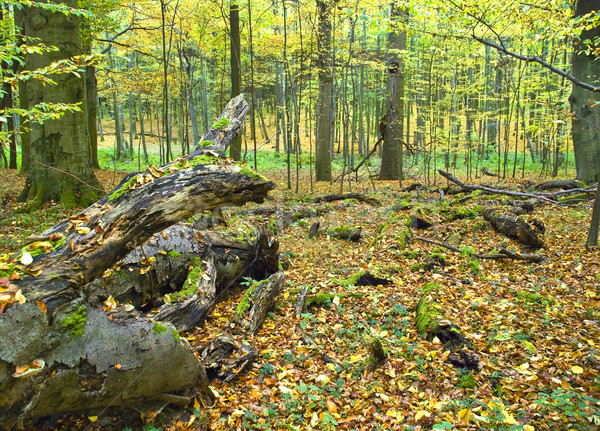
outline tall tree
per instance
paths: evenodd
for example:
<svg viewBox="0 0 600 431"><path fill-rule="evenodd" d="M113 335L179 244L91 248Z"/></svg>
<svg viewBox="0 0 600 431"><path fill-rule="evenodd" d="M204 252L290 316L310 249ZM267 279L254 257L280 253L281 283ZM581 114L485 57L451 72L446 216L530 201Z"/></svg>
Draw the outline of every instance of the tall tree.
<svg viewBox="0 0 600 431"><path fill-rule="evenodd" d="M402 147L404 112L404 63L401 52L406 48L406 32L399 28L399 19L406 13L397 2L393 1L391 5L391 26L388 38L388 63L387 100L386 124L383 135L384 139L382 151L382 163L379 177L381 180L402 179Z"/></svg>
<svg viewBox="0 0 600 431"><path fill-rule="evenodd" d="M569 98L573 115L572 120L572 133L577 174L578 179L587 183L591 183L597 180L597 165L600 161L600 107L591 105L589 100L595 100L597 95L573 83L572 92ZM596 85L600 84L600 64L597 60L595 49L588 50L585 41L591 41L597 49L598 39L600 35L600 26L591 26L584 29L574 43L574 51L572 59L572 75L582 81ZM575 11L575 17L581 17L595 11L600 10L600 2L596 0L578 0Z"/></svg>
<svg viewBox="0 0 600 431"><path fill-rule="evenodd" d="M232 98L240 94L241 90L241 66L240 53L241 49L240 34L239 11L239 5L234 1L232 1L230 7L230 57L231 79L231 96ZM235 160L241 160L241 133L230 146L230 156Z"/></svg>
<svg viewBox="0 0 600 431"><path fill-rule="evenodd" d="M335 111L333 95L332 56L332 31L331 12L338 0L323 1L324 0L316 0L318 15L317 42L318 46L317 61L319 88L316 110L317 127L316 160L316 181L331 181L331 158L330 149L335 129L334 125Z"/></svg>
<svg viewBox="0 0 600 431"><path fill-rule="evenodd" d="M64 208L72 208L78 205L87 205L97 200L98 194L101 190L90 163L85 111L67 110L60 118L40 124L31 123L31 167L22 198L32 199L30 207L35 208L49 200L59 201ZM59 47L59 49L42 55L29 53L25 64L30 71L50 66L54 62L60 62L83 54L79 21L78 15L71 13L52 12L47 9L35 6L24 8L22 27L26 36L36 38L47 45ZM57 85L44 86L40 81L32 80L27 82L28 107L41 103L78 105L84 107L85 90L84 77L70 73L62 73L52 76ZM62 5L75 9L79 6L76 0L64 0Z"/></svg>

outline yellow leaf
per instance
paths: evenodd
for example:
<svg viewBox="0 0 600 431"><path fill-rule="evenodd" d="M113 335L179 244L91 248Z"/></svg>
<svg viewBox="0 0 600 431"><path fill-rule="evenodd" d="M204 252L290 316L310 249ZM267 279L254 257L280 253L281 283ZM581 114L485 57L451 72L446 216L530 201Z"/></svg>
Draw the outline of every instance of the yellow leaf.
<svg viewBox="0 0 600 431"><path fill-rule="evenodd" d="M350 357L350 362L353 363L358 361L361 360L361 356L359 355L354 355Z"/></svg>
<svg viewBox="0 0 600 431"><path fill-rule="evenodd" d="M524 425L524 431L535 431L535 427L531 425Z"/></svg>
<svg viewBox="0 0 600 431"><path fill-rule="evenodd" d="M286 291L283 296L285 301L286 300L287 300L289 296L289 291Z"/></svg>
<svg viewBox="0 0 600 431"><path fill-rule="evenodd" d="M15 294L15 298L19 304L22 304L26 302L26 299L21 292L20 288Z"/></svg>
<svg viewBox="0 0 600 431"><path fill-rule="evenodd" d="M75 230L81 235L85 235L89 233L92 230L88 227L77 227Z"/></svg>
<svg viewBox="0 0 600 431"><path fill-rule="evenodd" d="M327 409L328 409L330 413L336 413L338 409L336 404L332 401L328 399L329 400L326 400Z"/></svg>
<svg viewBox="0 0 600 431"><path fill-rule="evenodd" d="M583 369L582 367L578 366L573 366L572 368L571 366L571 371L575 374L582 374L584 370Z"/></svg>
<svg viewBox="0 0 600 431"><path fill-rule="evenodd" d="M430 417L431 415L431 413L427 411L421 410L422 411L418 411L415 416L415 420L418 421L424 417Z"/></svg>
<svg viewBox="0 0 600 431"><path fill-rule="evenodd" d="M468 425L471 417L471 410L470 408L467 408L460 410L457 415L460 422Z"/></svg>
<svg viewBox="0 0 600 431"><path fill-rule="evenodd" d="M98 416L89 416L88 419L92 422L96 422L98 418Z"/></svg>
<svg viewBox="0 0 600 431"><path fill-rule="evenodd" d="M398 422L402 422L405 418L405 416L401 413L399 411L391 410L391 409L386 412L386 415L396 419Z"/></svg>

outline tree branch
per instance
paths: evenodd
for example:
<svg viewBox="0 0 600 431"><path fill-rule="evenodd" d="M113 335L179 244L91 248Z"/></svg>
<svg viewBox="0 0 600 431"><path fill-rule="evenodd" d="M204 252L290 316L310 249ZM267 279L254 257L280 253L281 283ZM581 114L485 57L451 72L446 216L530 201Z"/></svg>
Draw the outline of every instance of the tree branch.
<svg viewBox="0 0 600 431"><path fill-rule="evenodd" d="M516 53L500 45L476 36L473 33L472 38L481 43L522 61L539 64L543 67L567 79L577 86L593 92L600 92L600 86L594 86L578 79L572 75L556 67L539 57L533 56L527 56Z"/></svg>

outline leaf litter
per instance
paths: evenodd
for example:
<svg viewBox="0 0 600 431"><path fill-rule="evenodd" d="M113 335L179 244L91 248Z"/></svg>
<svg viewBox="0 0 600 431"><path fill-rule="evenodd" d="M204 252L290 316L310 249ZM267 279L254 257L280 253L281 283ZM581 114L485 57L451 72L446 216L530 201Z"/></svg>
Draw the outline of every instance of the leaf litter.
<svg viewBox="0 0 600 431"><path fill-rule="evenodd" d="M496 232L479 217L449 219L447 211L456 206L473 207L506 201L500 197L476 196L467 203L459 203L460 197L447 196L441 204L438 192L401 193L396 183L378 182L378 191L370 193L384 204L378 207L352 200L320 217L298 220L278 235L281 250L294 255L285 292L258 335L243 338L260 352L250 371L231 383L212 382L216 405L204 408L195 400L186 411L165 409L143 413L139 423L169 429L457 429L464 430L495 429L515 430L596 429L600 423L600 375L599 330L600 261L597 250L583 247L590 218L589 204L572 207L537 206L533 214L547 225L545 247L538 251L547 258L538 264L512 260L479 260L477 267L470 265L468 255L490 253L502 246L520 252L518 244ZM430 342L419 336L414 323L416 306L424 286L433 281L442 286L442 317L459 326L481 359L482 370L471 374L446 362L451 352L434 337ZM236 289L217 304L203 327L185 336L197 350L205 341L227 331L244 289ZM411 215L425 216L434 226L418 234L440 241L457 238L463 254L409 239L404 232ZM114 422L70 414L54 423L52 429L109 429ZM298 292L307 285L310 297L322 293L332 294L331 299L304 310L300 317L294 314ZM307 199L308 190L298 194L285 190L282 178L273 195L278 206L291 207ZM362 227L363 240L356 243L327 236L327 229L342 225ZM386 286L355 286L345 281L361 271L392 281ZM369 362L369 342L377 336L388 356L376 366ZM334 193L328 184L316 184L315 196ZM320 221L321 231L314 239L307 235L312 222ZM423 265L435 254L442 265Z"/></svg>

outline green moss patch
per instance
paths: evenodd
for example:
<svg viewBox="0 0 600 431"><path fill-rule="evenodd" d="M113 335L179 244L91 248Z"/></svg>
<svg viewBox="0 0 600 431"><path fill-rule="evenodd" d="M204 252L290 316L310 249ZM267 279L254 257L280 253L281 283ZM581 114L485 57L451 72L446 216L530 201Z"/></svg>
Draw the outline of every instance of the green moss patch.
<svg viewBox="0 0 600 431"><path fill-rule="evenodd" d="M159 322L154 322L153 329L153 333L157 335L159 335L163 333L166 333L168 330L167 326Z"/></svg>
<svg viewBox="0 0 600 431"><path fill-rule="evenodd" d="M229 119L225 117L221 118L213 124L212 129L222 130L223 129L227 128L231 123Z"/></svg>
<svg viewBox="0 0 600 431"><path fill-rule="evenodd" d="M439 330L439 322L438 318L441 314L439 307L433 300L430 295L424 295L417 304L416 313L416 324L417 330L421 336L427 339L432 339Z"/></svg>
<svg viewBox="0 0 600 431"><path fill-rule="evenodd" d="M108 201L112 201L125 194L132 190L133 190L134 186L137 182L137 176L133 175L129 180L125 182L122 186L117 189L109 196Z"/></svg>
<svg viewBox="0 0 600 431"><path fill-rule="evenodd" d="M83 335L84 331L84 326L87 320L87 309L85 305L80 305L77 309L66 315L61 321L60 326L67 328L70 334L74 336L79 336Z"/></svg>

